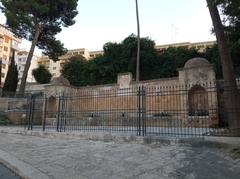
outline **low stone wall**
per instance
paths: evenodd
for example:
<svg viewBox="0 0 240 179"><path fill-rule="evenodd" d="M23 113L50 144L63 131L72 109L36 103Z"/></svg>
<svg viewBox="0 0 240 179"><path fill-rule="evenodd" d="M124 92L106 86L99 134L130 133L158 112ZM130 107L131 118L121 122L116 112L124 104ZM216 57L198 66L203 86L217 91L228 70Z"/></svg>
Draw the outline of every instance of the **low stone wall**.
<svg viewBox="0 0 240 179"><path fill-rule="evenodd" d="M27 100L26 98L0 98L0 113L5 116L10 120L12 124L16 125L20 125L24 122L26 114Z"/></svg>

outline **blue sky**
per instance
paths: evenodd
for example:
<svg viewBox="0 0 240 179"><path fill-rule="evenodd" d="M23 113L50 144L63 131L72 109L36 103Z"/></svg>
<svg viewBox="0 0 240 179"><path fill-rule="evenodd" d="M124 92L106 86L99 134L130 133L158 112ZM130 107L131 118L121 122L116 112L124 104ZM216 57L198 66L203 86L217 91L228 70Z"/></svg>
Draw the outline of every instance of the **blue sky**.
<svg viewBox="0 0 240 179"><path fill-rule="evenodd" d="M158 44L163 44L175 42L188 42L186 41L194 42L211 40L215 40L215 37L211 33L212 24L205 0L138 0L139 6L141 32L141 36L144 37L148 36ZM108 41L119 42L132 33L136 33L135 0L79 0L78 7L79 15L75 18L76 22L75 25L65 29L57 36L65 45L65 47L70 49L77 48L86 48L90 50L101 50L103 45ZM29 42L24 41L21 47L29 48ZM0 18L0 23L5 23L5 18L1 13Z"/></svg>

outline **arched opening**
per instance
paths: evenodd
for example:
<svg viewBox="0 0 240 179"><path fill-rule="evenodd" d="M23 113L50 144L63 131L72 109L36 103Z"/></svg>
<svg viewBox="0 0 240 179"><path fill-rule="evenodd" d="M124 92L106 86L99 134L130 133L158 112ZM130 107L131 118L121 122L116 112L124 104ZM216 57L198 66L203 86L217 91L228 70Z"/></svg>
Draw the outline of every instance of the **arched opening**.
<svg viewBox="0 0 240 179"><path fill-rule="evenodd" d="M203 87L199 85L196 85L192 87L189 92L188 97L189 112L189 116L207 116L209 115L208 108L208 96L206 91Z"/></svg>
<svg viewBox="0 0 240 179"><path fill-rule="evenodd" d="M54 96L50 96L52 97L49 97L47 107L48 105L47 112L47 117L50 118L55 118L56 117L57 109L57 105L56 98Z"/></svg>

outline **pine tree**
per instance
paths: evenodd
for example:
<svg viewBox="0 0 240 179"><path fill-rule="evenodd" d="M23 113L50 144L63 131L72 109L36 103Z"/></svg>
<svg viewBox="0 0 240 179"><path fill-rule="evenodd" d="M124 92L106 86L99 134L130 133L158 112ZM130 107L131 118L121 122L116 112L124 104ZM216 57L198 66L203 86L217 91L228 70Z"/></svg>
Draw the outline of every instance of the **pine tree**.
<svg viewBox="0 0 240 179"><path fill-rule="evenodd" d="M6 96L8 94L12 94L14 95L16 91L17 87L18 79L18 74L17 65L15 63L15 51L13 51L13 52L9 68L7 74L4 85L3 90L3 95Z"/></svg>
<svg viewBox="0 0 240 179"><path fill-rule="evenodd" d="M66 50L61 42L54 37L61 31L63 27L67 27L72 25L75 23L74 18L78 13L77 8L77 4L78 0L13 0L1 0L0 8L6 17L6 24L14 33L20 37L32 42L31 45L24 70L19 89L19 93L23 93L25 90L26 81L28 72L31 62L35 47L38 46L38 48L42 49L44 54L49 56L49 58L55 61L59 60L58 57L66 53Z"/></svg>

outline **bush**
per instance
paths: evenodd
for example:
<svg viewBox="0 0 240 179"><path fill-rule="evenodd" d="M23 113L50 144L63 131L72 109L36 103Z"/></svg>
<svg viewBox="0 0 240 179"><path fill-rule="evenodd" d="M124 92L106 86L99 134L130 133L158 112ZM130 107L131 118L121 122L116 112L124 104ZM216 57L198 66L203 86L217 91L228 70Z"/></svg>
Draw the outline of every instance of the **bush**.
<svg viewBox="0 0 240 179"><path fill-rule="evenodd" d="M40 65L38 68L34 69L33 68L32 74L37 82L41 84L45 84L49 83L52 77L52 76L48 69L43 66Z"/></svg>

